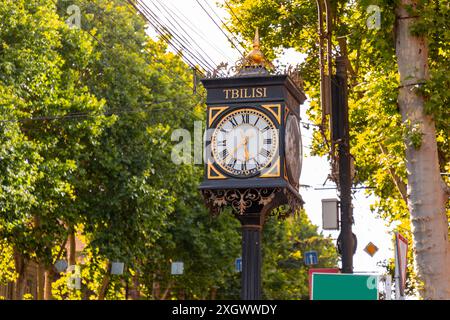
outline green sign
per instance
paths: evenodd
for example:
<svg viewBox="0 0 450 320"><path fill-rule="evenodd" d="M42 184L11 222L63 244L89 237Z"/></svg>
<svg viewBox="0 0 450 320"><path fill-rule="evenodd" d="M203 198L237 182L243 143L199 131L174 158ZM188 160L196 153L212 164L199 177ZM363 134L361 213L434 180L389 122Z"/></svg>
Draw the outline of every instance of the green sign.
<svg viewBox="0 0 450 320"><path fill-rule="evenodd" d="M378 300L378 282L379 280L377 275L366 275L344 274L336 274L312 273L312 300Z"/></svg>

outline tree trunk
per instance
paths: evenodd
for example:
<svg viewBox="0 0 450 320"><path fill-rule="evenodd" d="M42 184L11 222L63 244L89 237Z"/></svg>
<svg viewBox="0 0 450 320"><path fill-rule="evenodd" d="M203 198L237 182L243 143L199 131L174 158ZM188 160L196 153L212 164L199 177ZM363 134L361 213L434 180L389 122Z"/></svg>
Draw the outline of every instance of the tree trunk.
<svg viewBox="0 0 450 320"><path fill-rule="evenodd" d="M68 238L68 245L69 247L67 253L68 264L69 266L73 266L76 265L76 247L75 234L73 230L69 233Z"/></svg>
<svg viewBox="0 0 450 320"><path fill-rule="evenodd" d="M37 273L37 300L44 300L45 276L45 267L40 263L38 264Z"/></svg>
<svg viewBox="0 0 450 320"><path fill-rule="evenodd" d="M170 280L164 292L160 298L160 300L166 300L168 296L168 294L169 294L173 284ZM182 293L181 296L179 300L184 300L184 292L182 289Z"/></svg>
<svg viewBox="0 0 450 320"><path fill-rule="evenodd" d="M131 278L132 284L130 292L130 298L133 300L140 300L140 289L139 276L137 273Z"/></svg>
<svg viewBox="0 0 450 320"><path fill-rule="evenodd" d="M419 128L422 136L420 147L414 146L408 137L406 143L406 154L408 178L408 205L411 217L415 255L415 265L418 276L424 286L421 290L422 297L426 299L450 299L450 245L448 239L448 225L445 206L447 197L443 182L440 175L434 118L424 113L424 99L415 89L428 79L428 48L426 38L413 36L410 32L410 28L419 18L415 12L409 14L404 6L411 5L415 8L418 0L401 0L396 10L397 21L396 36L396 52L400 77L400 85L398 101L403 121L413 127Z"/></svg>
<svg viewBox="0 0 450 320"><path fill-rule="evenodd" d="M22 300L24 294L25 288L25 276L26 266L27 264L25 258L16 250L14 250L15 269L18 274L18 277L14 285L14 292L13 299L16 300Z"/></svg>
<svg viewBox="0 0 450 320"><path fill-rule="evenodd" d="M212 287L211 290L211 295L210 299L212 300L216 300L217 292L217 287Z"/></svg>
<svg viewBox="0 0 450 320"><path fill-rule="evenodd" d="M53 268L51 265L45 272L45 276L44 295L44 300L51 300L53 299L52 294L52 286L54 273Z"/></svg>
<svg viewBox="0 0 450 320"><path fill-rule="evenodd" d="M154 300L159 300L160 294L160 285L159 281L154 280L153 282L152 289L152 296Z"/></svg>
<svg viewBox="0 0 450 320"><path fill-rule="evenodd" d="M108 262L106 273L103 278L101 287L99 292L98 299L99 300L104 300L106 295L107 291L110 281L111 264L112 263Z"/></svg>

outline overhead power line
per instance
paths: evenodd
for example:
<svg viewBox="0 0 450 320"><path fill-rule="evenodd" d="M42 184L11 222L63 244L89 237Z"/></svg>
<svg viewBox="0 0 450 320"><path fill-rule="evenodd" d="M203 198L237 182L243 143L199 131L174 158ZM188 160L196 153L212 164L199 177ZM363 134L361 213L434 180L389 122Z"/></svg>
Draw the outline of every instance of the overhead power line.
<svg viewBox="0 0 450 320"><path fill-rule="evenodd" d="M243 52L236 46L234 42L227 34L222 28L211 15L205 7L201 4L199 0L196 0L197 3L213 22L220 30L225 36L229 41L232 46L239 52L241 56L244 56ZM238 42L240 45L239 41Z"/></svg>
<svg viewBox="0 0 450 320"><path fill-rule="evenodd" d="M172 27L180 32L179 36L183 39L185 44L191 45L196 54L200 57L204 57L204 61L213 69L216 69L216 64L206 51L202 48L192 36L185 29L178 20L175 13L167 6L162 1L158 0L150 0L155 6L161 14L168 22Z"/></svg>
<svg viewBox="0 0 450 320"><path fill-rule="evenodd" d="M224 0L225 5L227 6L230 11L230 12L235 18L242 27L245 28L245 27L242 21L241 20L236 14L233 9L229 4L228 1Z"/></svg>
<svg viewBox="0 0 450 320"><path fill-rule="evenodd" d="M204 34L200 28L196 27L195 28L194 21L190 18L186 17L180 10L169 1L169 2L165 3L174 9L174 13L176 17L194 33L210 46L218 53L221 55L227 60L231 62L234 58L231 58L220 48L213 42L211 42L211 39L208 39L208 36Z"/></svg>
<svg viewBox="0 0 450 320"><path fill-rule="evenodd" d="M212 6L208 2L207 0L203 0L203 1L211 10L214 14L219 20L225 28L239 44L241 47L241 48L245 50L245 46L233 33L228 26L223 20L220 15L216 12L216 9Z"/></svg>
<svg viewBox="0 0 450 320"><path fill-rule="evenodd" d="M64 120L70 119L91 118L96 117L111 116L123 114L142 113L146 113L167 111L169 109L166 107L157 107L159 108L143 109L114 109L99 113L97 112L74 112L63 115L59 115L49 116L51 115L22 118L12 119L0 119L0 123L15 123L33 121L41 121ZM148 104L145 106L156 106L167 103L172 103L176 101L169 99L167 100L159 101Z"/></svg>
<svg viewBox="0 0 450 320"><path fill-rule="evenodd" d="M185 61L192 67L197 69L200 73L204 73L196 67L199 65L205 70L212 71L212 69L199 58L194 54L191 51L183 42L169 26L163 24L159 19L149 8L145 3L139 0L136 1L136 5L132 0L127 0L128 3L133 6L165 41L176 51L181 54Z"/></svg>
<svg viewBox="0 0 450 320"><path fill-rule="evenodd" d="M195 47L192 46L197 44L191 40L186 39L186 38L183 34L179 35L178 28L173 24L171 19L167 19L162 10L156 4L153 0L151 0L155 7L159 11L160 15L150 9L143 1L138 1L151 15L158 25L171 36L170 40L174 40L180 45L183 50L182 53L187 52L191 58L202 66L206 70L213 71L215 68L214 62L210 63L203 57L205 56L210 57L205 53L203 54L199 53ZM167 22L168 23L164 23L163 19L160 18L160 16L166 18Z"/></svg>
<svg viewBox="0 0 450 320"><path fill-rule="evenodd" d="M62 119L67 118L67 119L85 116L87 114L79 113L72 113L64 116L45 116L30 118L21 119L21 121L30 120L36 121L37 120L43 120ZM111 43L109 46L95 36L88 30L82 29L83 32L85 32L101 46L105 48L113 49L113 45ZM154 66L154 63L150 62L147 56L143 56L144 59L148 66L160 70L159 68ZM170 78L172 83L177 83L181 85L186 85L185 82L180 81L177 77L172 77L174 78ZM197 119L202 120L193 110L183 110L188 113ZM131 47L122 38L116 37L121 40L121 44L128 47L131 51L135 49ZM195 91L193 95L197 95L200 99L204 100L206 98ZM174 100L168 100L166 101L156 102L152 104L158 104L170 102L174 102ZM0 122L17 122L17 119L11 119L9 120L4 120ZM135 111L130 111L127 113L136 112L143 112L147 110L137 110ZM58 7L56 0L52 0L52 1L57 9ZM100 115L99 116L109 115L108 114L111 110L107 112ZM118 112L122 113L126 113L125 109L124 111L115 111L115 115ZM108 62L104 62L105 66L111 67ZM156 111L156 109L152 109L147 112ZM90 114L86 116L93 116L95 114ZM129 8L128 7L125 3L125 7ZM111 15L110 18L114 21ZM136 12L130 11L134 14ZM195 71L199 69L194 68ZM143 105L149 105L148 103ZM164 110L168 110L165 107Z"/></svg>

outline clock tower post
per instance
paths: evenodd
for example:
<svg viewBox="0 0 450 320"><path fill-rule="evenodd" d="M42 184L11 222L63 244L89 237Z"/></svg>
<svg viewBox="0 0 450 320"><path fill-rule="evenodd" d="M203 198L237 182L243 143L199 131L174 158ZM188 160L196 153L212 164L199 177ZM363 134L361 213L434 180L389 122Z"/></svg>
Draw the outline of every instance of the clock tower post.
<svg viewBox="0 0 450 320"><path fill-rule="evenodd" d="M212 77L201 80L207 92L207 132L205 142L205 178L200 187L205 203L213 214L219 214L223 208L230 207L242 226L242 281L241 298L245 300L254 300L261 299L261 260L262 229L265 221L273 209L281 205L289 205L288 214L292 214L303 206L303 201L299 193L302 152L300 128L300 106L307 99L295 78L288 74L272 74L273 65L266 60L260 49L258 31L256 31L253 49L237 66L237 73L230 77Z"/></svg>

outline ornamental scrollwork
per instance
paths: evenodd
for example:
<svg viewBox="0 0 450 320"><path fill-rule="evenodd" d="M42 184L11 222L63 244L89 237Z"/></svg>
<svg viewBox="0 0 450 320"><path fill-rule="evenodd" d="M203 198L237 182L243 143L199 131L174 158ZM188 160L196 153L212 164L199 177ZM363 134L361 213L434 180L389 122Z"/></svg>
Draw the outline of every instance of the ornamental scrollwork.
<svg viewBox="0 0 450 320"><path fill-rule="evenodd" d="M247 189L221 189L203 190L203 194L206 204L210 209L212 213L216 215L226 206L231 206L235 212L240 215L244 215L248 209L255 205L266 206L273 200L276 194L282 190L279 188L251 188Z"/></svg>

